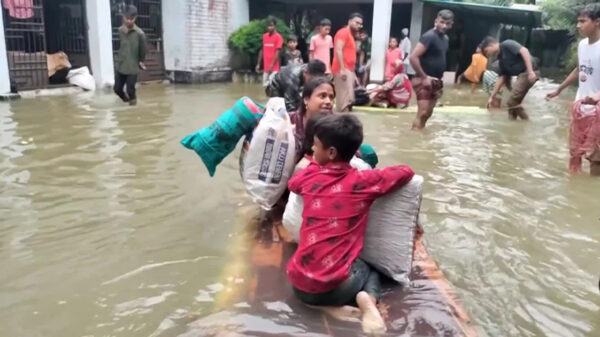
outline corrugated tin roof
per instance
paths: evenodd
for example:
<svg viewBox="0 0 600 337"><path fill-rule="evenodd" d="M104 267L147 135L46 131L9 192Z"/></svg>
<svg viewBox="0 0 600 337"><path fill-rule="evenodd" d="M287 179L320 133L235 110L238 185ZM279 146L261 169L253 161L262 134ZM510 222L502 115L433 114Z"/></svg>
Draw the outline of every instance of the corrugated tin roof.
<svg viewBox="0 0 600 337"><path fill-rule="evenodd" d="M479 18L488 18L496 22L500 23L523 26L541 27L541 11L535 6L514 6L508 7L475 3L437 0L419 0L426 4L431 4L436 6L458 11L464 12Z"/></svg>

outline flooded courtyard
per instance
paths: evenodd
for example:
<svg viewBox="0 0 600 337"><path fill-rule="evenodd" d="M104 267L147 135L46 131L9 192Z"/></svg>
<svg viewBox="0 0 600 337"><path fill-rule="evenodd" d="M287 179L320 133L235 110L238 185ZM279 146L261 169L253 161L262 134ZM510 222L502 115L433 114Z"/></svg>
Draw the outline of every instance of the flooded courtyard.
<svg viewBox="0 0 600 337"><path fill-rule="evenodd" d="M222 84L195 86L141 86L139 106L130 108L108 93L89 93L72 96L29 99L0 104L0 324L3 336L131 336L328 335L319 316L296 312L287 301L288 285L283 271L271 270L265 275L254 276L247 260L255 261L248 248L249 226L255 212L239 176L237 150L220 165L214 178L209 178L201 159L178 143L183 136L211 123L238 98L245 95L264 100L261 88L252 85ZM532 122L510 122L505 113L435 113L423 133L409 132L414 114L356 113L364 124L366 141L376 148L382 165L406 163L426 179L421 221L429 251L443 271L482 336L596 336L600 334L598 282L599 273L600 179L567 174L567 98L575 97L573 92L563 94L563 99L548 103L542 98L554 86L544 81L537 84L525 101ZM442 102L447 105L484 105L487 99L481 92L475 99L465 91L447 89ZM407 322L390 322L393 331L405 331ZM249 302L247 293L261 293L257 300ZM430 337L443 334L433 326Z"/></svg>

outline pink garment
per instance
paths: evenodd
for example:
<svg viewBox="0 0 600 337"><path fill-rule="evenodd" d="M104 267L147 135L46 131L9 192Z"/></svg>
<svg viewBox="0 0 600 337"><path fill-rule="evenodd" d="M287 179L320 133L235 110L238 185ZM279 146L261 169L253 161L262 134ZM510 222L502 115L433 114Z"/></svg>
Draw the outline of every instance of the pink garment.
<svg viewBox="0 0 600 337"><path fill-rule="evenodd" d="M3 7L7 9L11 17L19 19L28 19L34 16L33 4L33 0L3 0Z"/></svg>
<svg viewBox="0 0 600 337"><path fill-rule="evenodd" d="M595 110L593 114L581 114L582 105L581 101L576 101L573 105L571 111L570 142L569 146L570 154L569 171L572 173L579 173L582 169L582 156L588 157L597 149L600 139L600 103L596 105Z"/></svg>
<svg viewBox="0 0 600 337"><path fill-rule="evenodd" d="M326 64L326 74L331 74L331 62L330 51L333 47L333 41L331 36L327 35L323 38L319 33L311 38L310 46L309 50L314 53L314 58L319 60Z"/></svg>
<svg viewBox="0 0 600 337"><path fill-rule="evenodd" d="M403 56L402 52L400 48L390 49L388 48L386 52L385 78L386 81L390 81L395 75L402 72L403 68Z"/></svg>

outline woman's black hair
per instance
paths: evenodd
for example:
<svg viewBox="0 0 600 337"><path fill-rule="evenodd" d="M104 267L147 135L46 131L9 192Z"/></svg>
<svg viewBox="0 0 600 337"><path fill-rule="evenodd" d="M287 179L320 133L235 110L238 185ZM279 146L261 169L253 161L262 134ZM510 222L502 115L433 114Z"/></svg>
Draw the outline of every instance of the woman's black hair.
<svg viewBox="0 0 600 337"><path fill-rule="evenodd" d="M306 105L303 99L311 97L315 89L324 84L329 84L332 88L334 92L335 97L335 87L332 81L328 77L322 76L313 77L312 79L305 84L302 95L303 100L300 109L301 116L306 113Z"/></svg>

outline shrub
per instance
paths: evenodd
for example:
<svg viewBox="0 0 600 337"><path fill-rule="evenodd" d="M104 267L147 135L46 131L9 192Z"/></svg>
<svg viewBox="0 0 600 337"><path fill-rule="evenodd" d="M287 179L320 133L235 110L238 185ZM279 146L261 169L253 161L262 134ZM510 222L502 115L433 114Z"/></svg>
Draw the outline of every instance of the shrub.
<svg viewBox="0 0 600 337"><path fill-rule="evenodd" d="M262 36L267 30L269 18L258 20L254 20L239 28L230 35L228 42L230 48L246 54L257 55L262 47ZM290 29L281 20L276 18L276 28L285 40L290 33Z"/></svg>

